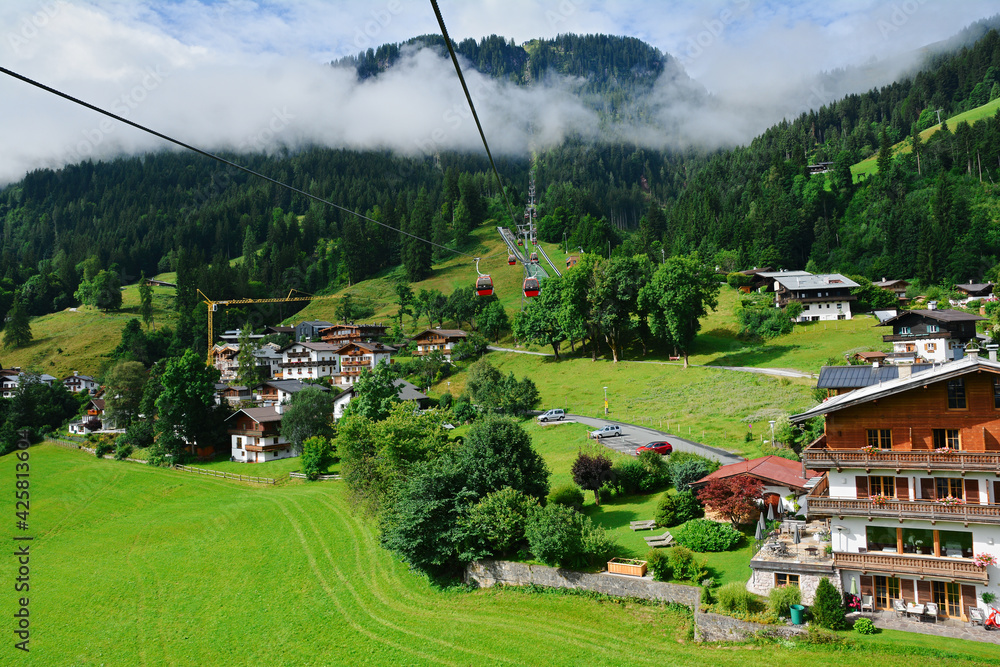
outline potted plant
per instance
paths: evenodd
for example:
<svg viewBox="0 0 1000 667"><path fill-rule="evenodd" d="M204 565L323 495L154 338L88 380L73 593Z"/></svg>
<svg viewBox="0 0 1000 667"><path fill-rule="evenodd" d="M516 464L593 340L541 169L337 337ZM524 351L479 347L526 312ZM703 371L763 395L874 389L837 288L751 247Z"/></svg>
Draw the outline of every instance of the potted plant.
<svg viewBox="0 0 1000 667"><path fill-rule="evenodd" d="M982 595L982 599L984 603L991 606L994 601L995 601L996 597L995 593L989 592L984 592Z"/></svg>
<svg viewBox="0 0 1000 667"><path fill-rule="evenodd" d="M974 558L974 564L978 567L995 566L997 565L997 561L996 557L991 554L977 554Z"/></svg>
<svg viewBox="0 0 1000 667"><path fill-rule="evenodd" d="M869 455L878 453L882 450L878 447L873 445L866 445L861 448L862 452Z"/></svg>
<svg viewBox="0 0 1000 667"><path fill-rule="evenodd" d="M951 505L963 505L966 503L962 498L954 497L950 495L943 498L938 499L938 504Z"/></svg>
<svg viewBox="0 0 1000 667"><path fill-rule="evenodd" d="M890 499L887 495L879 493L871 497L871 502L876 505L886 505Z"/></svg>

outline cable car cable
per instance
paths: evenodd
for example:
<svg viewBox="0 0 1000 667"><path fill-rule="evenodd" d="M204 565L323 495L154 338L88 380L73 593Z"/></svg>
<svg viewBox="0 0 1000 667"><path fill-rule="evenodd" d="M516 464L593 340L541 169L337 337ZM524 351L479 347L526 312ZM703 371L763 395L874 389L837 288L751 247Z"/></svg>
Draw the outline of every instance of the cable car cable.
<svg viewBox="0 0 1000 667"><path fill-rule="evenodd" d="M7 75L123 123L191 151L222 163L308 198L359 218L428 244L471 259L477 259L472 255L456 250L379 221L280 181L227 159L191 145L108 111L49 86L0 66L0 72Z"/></svg>

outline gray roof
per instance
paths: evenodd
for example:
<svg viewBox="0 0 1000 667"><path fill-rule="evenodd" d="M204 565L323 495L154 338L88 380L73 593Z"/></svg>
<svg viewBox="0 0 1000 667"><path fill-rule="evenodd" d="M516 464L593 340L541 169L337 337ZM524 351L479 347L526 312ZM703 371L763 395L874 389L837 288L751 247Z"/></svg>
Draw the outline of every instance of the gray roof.
<svg viewBox="0 0 1000 667"><path fill-rule="evenodd" d="M281 348L282 352L294 346L299 346L316 351L336 351L342 346L324 342L312 342L300 341L291 343Z"/></svg>
<svg viewBox="0 0 1000 667"><path fill-rule="evenodd" d="M901 283L902 284L909 285L909 282L901 279L891 279L887 280L884 280L871 283L876 286L884 288L893 286Z"/></svg>
<svg viewBox="0 0 1000 667"><path fill-rule="evenodd" d="M856 389L898 379L900 367L896 366L876 366L865 364L866 365L825 366L820 369L817 387L825 389ZM933 368L933 366L929 364L917 364L909 367L914 374Z"/></svg>
<svg viewBox="0 0 1000 667"><path fill-rule="evenodd" d="M898 312L896 309L892 309L888 310L877 310L873 311L875 315L879 322L883 322L888 320L896 316Z"/></svg>
<svg viewBox="0 0 1000 667"><path fill-rule="evenodd" d="M296 380L271 380L259 384L257 387L266 386L270 386L287 393L295 393L309 387L316 387L323 391L329 391L329 388L322 385L306 383Z"/></svg>
<svg viewBox="0 0 1000 667"><path fill-rule="evenodd" d="M825 414L903 392L913 388L928 384L947 380L977 371L986 371L1000 375L1000 363L969 355L959 360L932 366L928 369L910 376L863 387L828 399L807 411L790 417L793 422L800 422Z"/></svg>
<svg viewBox="0 0 1000 667"><path fill-rule="evenodd" d="M794 271L780 271L758 272L757 275L763 277L769 278L803 276L809 276L814 275L808 271L800 270L796 270Z"/></svg>
<svg viewBox="0 0 1000 667"><path fill-rule="evenodd" d="M814 275L802 272L805 275L791 275L788 273L781 275L775 277L775 281L788 289L809 289L838 288L843 287L852 288L860 286L857 283L840 274L826 274Z"/></svg>
<svg viewBox="0 0 1000 667"><path fill-rule="evenodd" d="M264 423L282 421L282 415L278 413L274 407L258 407L256 408L244 408L232 414L227 420L231 419L242 412L258 423Z"/></svg>
<svg viewBox="0 0 1000 667"><path fill-rule="evenodd" d="M912 315L922 316L944 322L978 321L988 319L981 316L968 313L961 311L946 309L940 310L920 309L904 311L898 315L881 322L878 326L885 326L893 324L897 321Z"/></svg>
<svg viewBox="0 0 1000 667"><path fill-rule="evenodd" d="M397 379L392 383L400 390L398 395L401 401L416 400L423 400L428 398L427 395L423 394L416 386L409 382L401 379Z"/></svg>

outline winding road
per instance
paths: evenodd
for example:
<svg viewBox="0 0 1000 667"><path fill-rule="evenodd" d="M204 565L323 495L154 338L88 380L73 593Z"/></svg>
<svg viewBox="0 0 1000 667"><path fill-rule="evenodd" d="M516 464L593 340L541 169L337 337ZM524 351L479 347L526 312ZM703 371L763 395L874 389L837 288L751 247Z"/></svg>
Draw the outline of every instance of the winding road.
<svg viewBox="0 0 1000 667"><path fill-rule="evenodd" d="M567 414L564 422L548 422L553 426L560 423L579 423L595 429L606 424L616 424L622 427L622 437L601 438L600 442L607 447L626 454L634 455L637 447L653 441L665 441L671 444L675 451L684 451L694 453L718 461L724 465L743 462L745 459L729 452L646 427L612 420L591 418L578 415Z"/></svg>

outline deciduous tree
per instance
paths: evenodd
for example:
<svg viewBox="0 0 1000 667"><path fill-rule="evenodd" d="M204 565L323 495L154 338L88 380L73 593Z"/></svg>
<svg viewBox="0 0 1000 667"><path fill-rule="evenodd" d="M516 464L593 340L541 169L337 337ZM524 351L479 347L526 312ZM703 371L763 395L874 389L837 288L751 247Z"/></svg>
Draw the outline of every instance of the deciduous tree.
<svg viewBox="0 0 1000 667"><path fill-rule="evenodd" d="M137 361L120 360L107 374L105 378L106 397L105 411L109 421L118 428L127 429L140 414L140 408L145 384L148 374L143 364Z"/></svg>
<svg viewBox="0 0 1000 667"><path fill-rule="evenodd" d="M315 436L329 438L333 436L332 420L333 406L333 397L329 391L323 391L320 387L310 386L293 394L289 405L284 408L281 425L281 434L292 446L295 451L301 453L305 440Z"/></svg>
<svg viewBox="0 0 1000 667"><path fill-rule="evenodd" d="M7 316L7 320L4 335L4 346L8 348L18 348L23 347L29 343L33 337L27 312L20 298L15 298L12 306Z"/></svg>
<svg viewBox="0 0 1000 667"><path fill-rule="evenodd" d="M715 479L698 491L698 499L707 507L730 521L735 526L742 523L747 523L757 507L757 503L761 498L763 490L763 484L760 480L744 475L740 475L732 477Z"/></svg>
<svg viewBox="0 0 1000 667"><path fill-rule="evenodd" d="M600 488L611 479L612 460L602 454L592 455L581 451L572 466L571 473L575 483L583 489L593 491L596 505L600 506Z"/></svg>

